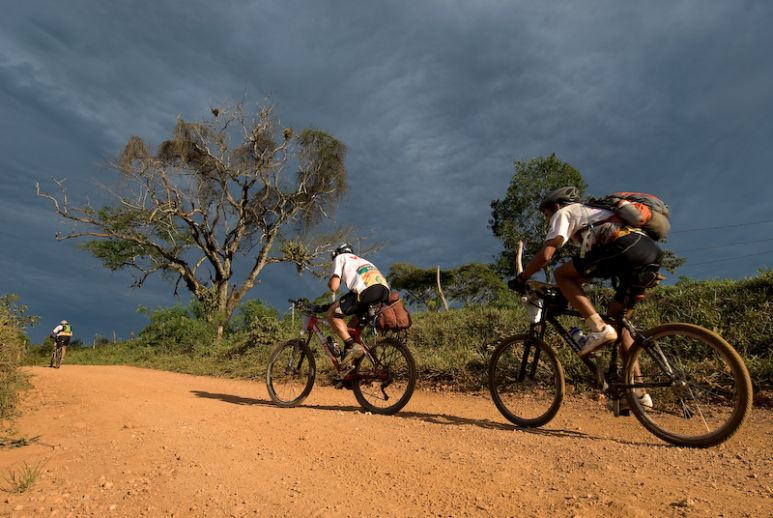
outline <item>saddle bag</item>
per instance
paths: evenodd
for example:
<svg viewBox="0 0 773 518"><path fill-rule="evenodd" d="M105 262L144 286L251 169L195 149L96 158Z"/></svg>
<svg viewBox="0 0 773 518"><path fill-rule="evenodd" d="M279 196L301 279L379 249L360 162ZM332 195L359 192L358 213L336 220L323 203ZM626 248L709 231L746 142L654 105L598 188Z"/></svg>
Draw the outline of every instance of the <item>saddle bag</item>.
<svg viewBox="0 0 773 518"><path fill-rule="evenodd" d="M410 314L400 299L399 292L392 291L389 296L388 300L383 304L376 317L376 328L381 331L390 330L398 331L405 330L411 327L412 323Z"/></svg>

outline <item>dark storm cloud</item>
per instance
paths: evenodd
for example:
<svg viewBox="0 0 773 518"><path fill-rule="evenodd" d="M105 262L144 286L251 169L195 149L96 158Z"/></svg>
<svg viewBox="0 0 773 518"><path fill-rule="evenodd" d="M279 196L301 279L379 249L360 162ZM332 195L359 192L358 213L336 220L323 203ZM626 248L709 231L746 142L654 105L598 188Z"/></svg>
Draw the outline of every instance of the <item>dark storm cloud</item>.
<svg viewBox="0 0 773 518"><path fill-rule="evenodd" d="M492 258L500 249L487 228L490 201L503 195L513 171L512 161L554 153L583 172L592 193L638 189L659 194L672 205L674 230L770 219L773 120L770 96L773 74L768 55L773 39L766 27L773 9L763 2L695 2L633 4L603 1L546 3L489 1L361 2L67 2L25 2L5 7L0 26L0 158L3 239L16 245L2 254L7 292L16 292L47 322L60 319L50 294L64 288L78 300L76 316L86 336L142 326L135 307L172 304L168 285L156 280L138 292L125 290L131 279L127 273L110 274L71 242L54 242L52 235L63 227L43 199L34 198L34 182L65 177L73 198L103 200L92 181L111 181L103 160L117 154L133 133L157 143L169 133L176 117L205 118L211 105L242 99L251 105L268 98L285 125L319 127L342 139L349 148L350 195L337 213L338 223L354 223L387 246L373 258L385 269L396 261L448 267ZM263 280L253 293L280 307L288 296L315 295L323 284L307 275L299 279L291 269L281 269ZM746 242L771 235L773 224L732 232L676 232L668 244L678 252L716 243ZM749 275L770 261L760 256L684 268L686 274L697 277ZM724 252L729 256L766 250L763 242ZM690 253L693 263L722 257L715 250Z"/></svg>

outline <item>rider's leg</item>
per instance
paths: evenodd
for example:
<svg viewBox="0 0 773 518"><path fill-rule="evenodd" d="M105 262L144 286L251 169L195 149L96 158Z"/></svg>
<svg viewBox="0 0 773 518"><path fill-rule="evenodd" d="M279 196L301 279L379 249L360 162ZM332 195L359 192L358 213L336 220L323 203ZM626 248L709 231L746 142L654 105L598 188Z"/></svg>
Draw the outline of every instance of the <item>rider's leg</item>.
<svg viewBox="0 0 773 518"><path fill-rule="evenodd" d="M577 269L574 263L570 261L560 266L555 273L556 281L561 291L570 303L584 318L591 331L582 347L578 352L581 357L585 357L599 347L617 338L617 333L613 327L605 323L598 313L583 289L582 284L586 279Z"/></svg>
<svg viewBox="0 0 773 518"><path fill-rule="evenodd" d="M605 325L589 298L586 294L582 286L586 279L582 275L576 268L572 261L563 264L555 270L555 277L558 287L569 302L585 319L592 331L600 331Z"/></svg>
<svg viewBox="0 0 773 518"><path fill-rule="evenodd" d="M331 305L326 314L327 320L331 327L344 342L351 340L351 336L348 330L346 323L344 319L344 315L340 308L340 301L336 301Z"/></svg>

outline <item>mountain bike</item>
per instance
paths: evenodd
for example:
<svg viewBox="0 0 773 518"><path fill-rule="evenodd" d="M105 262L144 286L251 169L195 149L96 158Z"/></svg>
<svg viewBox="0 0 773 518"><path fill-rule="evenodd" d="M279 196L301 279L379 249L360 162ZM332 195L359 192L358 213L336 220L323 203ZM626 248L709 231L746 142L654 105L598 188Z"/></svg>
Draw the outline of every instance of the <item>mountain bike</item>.
<svg viewBox="0 0 773 518"><path fill-rule="evenodd" d="M595 378L595 384L606 395L616 416L627 415L629 409L645 428L659 438L676 445L692 447L711 447L726 441L738 431L750 414L752 402L752 388L749 374L741 358L731 345L715 333L699 326L685 323L669 323L646 330L638 330L629 319L622 315L602 317L618 330L618 339L602 348L610 350L607 366L596 352L582 360ZM561 316L583 318L571 308L556 286L528 280L526 302L531 319L528 333L502 339L493 352L488 371L489 390L496 406L506 419L520 427L539 427L549 422L557 414L565 393L564 370L554 350L544 340L549 324L574 352L582 349L557 319ZM618 354L624 329L633 337L633 345L622 359ZM640 399L646 393L651 401Z"/></svg>
<svg viewBox="0 0 773 518"><path fill-rule="evenodd" d="M364 346L365 354L354 361L354 371L341 377L343 370L341 362L345 352L339 350L337 342L329 335L325 336L318 325L324 321L322 315L327 307L311 305L307 300L289 300L292 310L302 312L304 338L290 340L275 347L270 356L266 378L269 395L274 403L282 407L294 407L300 405L312 390L316 375L315 353L312 349L312 336L316 338L323 352L327 356L336 372L336 388L351 388L359 404L366 410L378 414L391 415L403 408L411 398L416 382L416 368L414 359L406 344L405 335L378 336L375 325L379 304L371 305L367 315L358 315L355 324L351 321L349 331L353 338ZM373 330L373 339L370 345L363 341L363 331L369 326Z"/></svg>
<svg viewBox="0 0 773 518"><path fill-rule="evenodd" d="M60 368L63 354L62 348L65 344L58 338L54 338L55 343L55 347L51 355L50 363L50 367L55 368Z"/></svg>

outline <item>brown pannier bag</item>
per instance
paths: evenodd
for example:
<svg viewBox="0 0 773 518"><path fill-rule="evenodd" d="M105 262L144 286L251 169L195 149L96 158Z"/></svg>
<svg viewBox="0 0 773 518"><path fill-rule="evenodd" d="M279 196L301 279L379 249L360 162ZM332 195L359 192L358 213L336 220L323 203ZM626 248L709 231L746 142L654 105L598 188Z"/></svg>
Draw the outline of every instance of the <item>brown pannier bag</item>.
<svg viewBox="0 0 773 518"><path fill-rule="evenodd" d="M383 305L376 318L376 328L381 331L388 330L404 330L410 328L412 324L410 314L400 300L399 292L394 291L390 293L388 301Z"/></svg>

